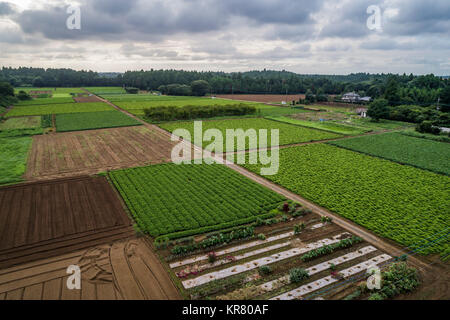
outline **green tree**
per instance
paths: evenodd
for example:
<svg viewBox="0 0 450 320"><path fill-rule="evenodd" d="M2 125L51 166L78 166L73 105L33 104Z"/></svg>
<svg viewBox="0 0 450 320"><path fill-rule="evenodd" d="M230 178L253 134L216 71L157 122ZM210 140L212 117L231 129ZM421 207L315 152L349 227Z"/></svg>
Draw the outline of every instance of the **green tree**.
<svg viewBox="0 0 450 320"><path fill-rule="evenodd" d="M450 112L450 85L447 85L442 91L440 97L441 109L439 109L443 112Z"/></svg>
<svg viewBox="0 0 450 320"><path fill-rule="evenodd" d="M397 80L393 77L392 77L388 80L384 94L384 98L387 100L389 105L398 105L400 100L399 90L399 86Z"/></svg>
<svg viewBox="0 0 450 320"><path fill-rule="evenodd" d="M203 96L207 94L209 92L210 86L208 82L204 80L202 80L192 81L191 86L192 94L195 96Z"/></svg>
<svg viewBox="0 0 450 320"><path fill-rule="evenodd" d="M18 99L23 101L26 100L32 100L32 98L29 94L22 90L17 94L17 97Z"/></svg>
<svg viewBox="0 0 450 320"><path fill-rule="evenodd" d="M381 119L385 119L389 117L389 112L388 101L385 99L376 99L376 100L372 102L369 106L368 112L368 116L372 118L373 120L377 122Z"/></svg>
<svg viewBox="0 0 450 320"><path fill-rule="evenodd" d="M0 82L0 96L14 96L14 88L7 82Z"/></svg>

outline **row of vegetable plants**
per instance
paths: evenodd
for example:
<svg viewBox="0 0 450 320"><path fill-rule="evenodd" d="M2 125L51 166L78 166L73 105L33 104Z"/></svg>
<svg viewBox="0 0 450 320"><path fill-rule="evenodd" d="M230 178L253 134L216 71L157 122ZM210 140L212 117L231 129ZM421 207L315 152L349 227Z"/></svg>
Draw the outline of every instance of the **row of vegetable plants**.
<svg viewBox="0 0 450 320"><path fill-rule="evenodd" d="M159 165L114 171L109 173L110 178L121 194L139 226L143 231L154 237L159 237L161 241L189 236L194 234L209 232L255 221L258 217L267 218L275 215L269 212L277 207L286 199L276 193L242 176L230 169L222 165L187 165L163 164Z"/></svg>
<svg viewBox="0 0 450 320"><path fill-rule="evenodd" d="M440 253L445 250L447 241L441 240L431 244L433 236L450 227L449 211L450 203L450 177L408 166L325 144L317 144L305 146L288 148L280 150L280 167L277 174L266 178L308 199L385 237L393 240L423 254ZM244 167L258 174L263 164L245 164ZM428 242L432 245L424 246Z"/></svg>

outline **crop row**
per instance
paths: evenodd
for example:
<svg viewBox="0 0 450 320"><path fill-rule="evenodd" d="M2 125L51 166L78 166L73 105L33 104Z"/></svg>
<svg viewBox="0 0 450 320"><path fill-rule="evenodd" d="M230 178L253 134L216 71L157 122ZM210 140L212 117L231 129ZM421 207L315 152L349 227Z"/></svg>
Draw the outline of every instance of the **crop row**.
<svg viewBox="0 0 450 320"><path fill-rule="evenodd" d="M56 128L58 132L87 130L92 129L108 128L141 125L138 121L116 110L112 111L93 112L83 113L61 114L56 116Z"/></svg>
<svg viewBox="0 0 450 320"><path fill-rule="evenodd" d="M329 143L337 146L386 159L432 171L449 175L450 173L450 144L424 139L409 136L398 133L387 133L385 134L367 136L331 142Z"/></svg>
<svg viewBox="0 0 450 320"><path fill-rule="evenodd" d="M142 230L155 237L163 235L167 237L176 232L178 237L192 235L192 232L206 232L225 228L254 221L258 216L267 214L285 199L281 196L257 184L221 165L184 165L165 164L147 167L122 170L111 172L110 177L121 194Z"/></svg>
<svg viewBox="0 0 450 320"><path fill-rule="evenodd" d="M50 114L80 113L87 112L112 111L114 108L105 103L100 102L100 103L68 103L46 105L24 106L19 106L15 107L6 114L6 117L25 116L45 115Z"/></svg>
<svg viewBox="0 0 450 320"><path fill-rule="evenodd" d="M276 175L265 177L310 200L383 236L414 249L418 248L437 238L436 234L450 227L450 177L403 165L325 144L317 144L280 150L280 169ZM435 244L422 248L420 253L440 253L445 247L445 238ZM243 165L258 174L262 165Z"/></svg>
<svg viewBox="0 0 450 320"><path fill-rule="evenodd" d="M250 129L254 129L258 135L260 129L268 129L268 146L271 142L271 130L275 129L279 129L279 144L284 145L329 139L340 137L342 135L302 127L283 123L260 118L250 118L248 119L218 120L219 121L202 121L203 132L209 129L217 129L222 132L224 139L223 150L226 151L226 133L227 129L242 129L246 131ZM162 128L171 132L180 128L187 129L191 134L191 140L194 136L194 122L177 122L175 123L166 123L159 125ZM235 150L228 150L231 151L240 150L243 148L238 148L235 140ZM248 139L247 138L245 149L249 149ZM202 146L205 147L211 143L209 141Z"/></svg>

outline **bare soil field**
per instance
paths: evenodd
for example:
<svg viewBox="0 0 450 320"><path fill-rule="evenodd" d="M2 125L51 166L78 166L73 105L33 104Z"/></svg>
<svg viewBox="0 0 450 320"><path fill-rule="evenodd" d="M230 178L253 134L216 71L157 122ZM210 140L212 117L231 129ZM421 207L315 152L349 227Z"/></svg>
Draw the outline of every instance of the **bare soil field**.
<svg viewBox="0 0 450 320"><path fill-rule="evenodd" d="M175 143L170 141L169 137L156 130L144 127L124 127L122 128L106 129L78 132L72 132L38 136L33 137L33 146L28 160L27 171L25 175L27 180L38 180L79 175L87 175L109 170L165 162L170 160L172 147Z"/></svg>
<svg viewBox="0 0 450 320"><path fill-rule="evenodd" d="M135 235L130 220L127 215L118 196L104 177L80 177L78 178L29 183L0 188L0 269L26 262L66 253L113 240L122 239Z"/></svg>
<svg viewBox="0 0 450 320"><path fill-rule="evenodd" d="M75 97L73 98L75 102L80 103L100 102L103 102L96 96L89 96L85 97Z"/></svg>
<svg viewBox="0 0 450 320"><path fill-rule="evenodd" d="M154 300L168 300L181 299L180 295L158 259L154 254L145 239L131 238L133 239L116 241L110 244L95 246L68 254L41 260L8 269L0 270L0 300L120 300L124 299L133 300L149 299ZM68 290L67 285L68 275L65 270L71 265L78 265L81 270L81 290Z"/></svg>
<svg viewBox="0 0 450 320"><path fill-rule="evenodd" d="M235 100L239 100L256 102L267 103L280 103L283 101L290 102L294 101L299 101L299 99L305 99L305 95L301 94L293 95L268 95L260 94L262 95L242 94L227 94L223 95L218 95L215 97L219 98Z"/></svg>

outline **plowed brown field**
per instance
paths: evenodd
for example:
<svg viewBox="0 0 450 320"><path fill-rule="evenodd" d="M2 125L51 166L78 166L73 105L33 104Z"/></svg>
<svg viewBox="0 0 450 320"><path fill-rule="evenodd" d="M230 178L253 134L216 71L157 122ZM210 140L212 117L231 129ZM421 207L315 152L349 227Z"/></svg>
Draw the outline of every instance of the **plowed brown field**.
<svg viewBox="0 0 450 320"><path fill-rule="evenodd" d="M87 175L109 170L165 162L170 160L172 147L176 144L170 141L169 137L158 131L143 127L126 127L122 128L106 129L78 132L61 133L49 135L34 136L32 148L29 158L25 176L27 180L38 180L79 175Z"/></svg>
<svg viewBox="0 0 450 320"><path fill-rule="evenodd" d="M81 177L70 179L38 182L0 188L0 269L22 263L65 253L94 245L128 237L134 234L131 222L123 208L121 201L104 177Z"/></svg>
<svg viewBox="0 0 450 320"><path fill-rule="evenodd" d="M117 241L111 244L97 246L53 258L45 259L7 269L0 270L0 300L118 300L125 299L132 300L145 299L158 300L181 299L179 293L161 264L149 246L145 239L134 238L126 241ZM68 275L65 270L71 265L79 266L81 270L81 289L68 290L67 285Z"/></svg>

